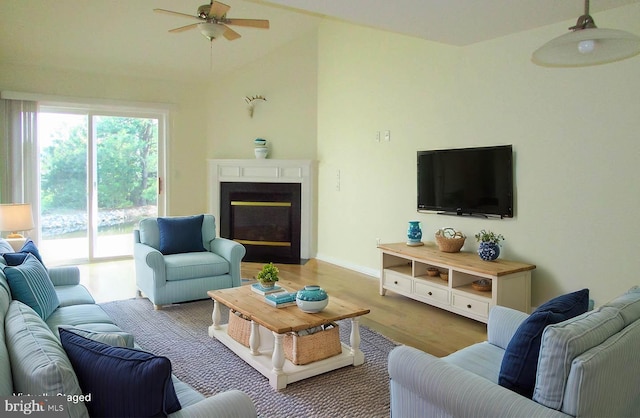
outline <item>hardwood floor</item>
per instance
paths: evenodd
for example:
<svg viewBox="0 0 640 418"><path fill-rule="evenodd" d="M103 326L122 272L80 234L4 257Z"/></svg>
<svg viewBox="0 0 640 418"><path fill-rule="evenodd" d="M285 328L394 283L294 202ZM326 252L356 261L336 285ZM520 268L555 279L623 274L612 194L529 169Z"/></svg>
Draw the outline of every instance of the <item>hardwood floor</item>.
<svg viewBox="0 0 640 418"><path fill-rule="evenodd" d="M305 285L318 284L330 294L334 294L358 303L372 311L368 314L362 317L360 323L371 328L397 342L418 348L439 357L449 354L474 343L486 340L486 325L482 323L424 304L388 291L385 296L379 296L379 281L373 277L328 263L313 259L302 265L277 264L282 279ZM135 273L132 260L80 265L82 283L87 286L98 302L135 297ZM242 276L247 278L254 277L262 267L263 263L242 263Z"/></svg>

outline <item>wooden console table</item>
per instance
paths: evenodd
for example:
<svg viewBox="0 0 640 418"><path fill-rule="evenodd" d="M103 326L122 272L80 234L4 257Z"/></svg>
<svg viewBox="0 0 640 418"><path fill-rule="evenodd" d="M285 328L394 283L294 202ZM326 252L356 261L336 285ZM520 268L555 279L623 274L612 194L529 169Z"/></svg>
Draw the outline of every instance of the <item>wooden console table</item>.
<svg viewBox="0 0 640 418"><path fill-rule="evenodd" d="M528 313L531 309L531 271L535 269L535 265L499 259L494 261L483 261L476 253L466 252L451 253L441 252L434 243L428 242L423 246L415 247L408 246L404 243L382 244L378 246L381 252L380 294L384 295L388 290L443 309L486 323L491 307L498 305L505 306ZM473 282L482 279L489 279L492 285L490 291L478 291L471 286ZM448 274L447 280L427 275L427 269L433 267Z"/></svg>

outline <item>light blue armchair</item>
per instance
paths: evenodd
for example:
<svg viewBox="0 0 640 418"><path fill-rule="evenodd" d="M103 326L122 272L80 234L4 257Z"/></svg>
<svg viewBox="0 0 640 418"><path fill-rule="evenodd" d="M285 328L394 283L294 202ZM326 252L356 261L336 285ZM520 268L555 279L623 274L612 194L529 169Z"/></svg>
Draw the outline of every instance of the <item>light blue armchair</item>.
<svg viewBox="0 0 640 418"><path fill-rule="evenodd" d="M216 236L215 217L204 214L201 227L202 239L202 247L200 251L171 253L167 251L161 252L167 240L166 234L162 237L158 218L147 218L140 221L138 228L134 230L134 258L138 291L151 300L155 309L160 309L162 305L208 298L206 291L241 286L241 261L246 252L245 247L237 242ZM184 218L161 218L161 222L184 219Z"/></svg>

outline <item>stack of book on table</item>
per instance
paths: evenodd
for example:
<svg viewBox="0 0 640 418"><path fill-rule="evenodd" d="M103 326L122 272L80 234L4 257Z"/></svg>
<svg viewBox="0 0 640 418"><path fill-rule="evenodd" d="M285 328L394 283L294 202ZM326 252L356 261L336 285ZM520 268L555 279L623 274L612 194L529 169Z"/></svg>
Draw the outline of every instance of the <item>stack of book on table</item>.
<svg viewBox="0 0 640 418"><path fill-rule="evenodd" d="M272 306L279 308L296 305L296 292L289 292L277 285L269 288L266 288L260 285L260 283L256 283L251 285L252 290L257 293L265 296L265 302Z"/></svg>
<svg viewBox="0 0 640 418"><path fill-rule="evenodd" d="M283 292L272 293L265 295L265 302L272 306L277 308L281 308L289 306L296 306L296 292L291 292L281 291Z"/></svg>

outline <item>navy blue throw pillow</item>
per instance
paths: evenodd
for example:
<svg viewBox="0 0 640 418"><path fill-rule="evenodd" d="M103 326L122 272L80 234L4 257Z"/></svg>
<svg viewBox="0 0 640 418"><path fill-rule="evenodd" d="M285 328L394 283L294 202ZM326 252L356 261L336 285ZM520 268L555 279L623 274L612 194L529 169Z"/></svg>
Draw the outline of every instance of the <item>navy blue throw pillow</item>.
<svg viewBox="0 0 640 418"><path fill-rule="evenodd" d="M159 357L143 351L129 348L112 346L80 336L63 328L59 328L61 343L70 360L84 394L92 397L85 403L90 417L164 417L181 409L172 380L170 360L165 357Z"/></svg>
<svg viewBox="0 0 640 418"><path fill-rule="evenodd" d="M7 265L10 266L18 266L22 264L25 260L27 257L29 253L23 252L16 252L12 253L6 253L2 255L5 260Z"/></svg>
<svg viewBox="0 0 640 418"><path fill-rule="evenodd" d="M19 252L10 252L2 254L2 256L5 260L8 266L18 266L22 264L25 260L28 254L33 254L44 267L44 264L42 258L37 247L33 241L29 237Z"/></svg>
<svg viewBox="0 0 640 418"><path fill-rule="evenodd" d="M202 226L204 215L196 216L158 218L160 252L165 255L181 253L206 251L202 242Z"/></svg>
<svg viewBox="0 0 640 418"><path fill-rule="evenodd" d="M27 239L27 240L21 249L20 252L25 253L30 253L34 255L44 267L44 263L42 258L37 247L34 242L30 239Z"/></svg>
<svg viewBox="0 0 640 418"><path fill-rule="evenodd" d="M547 325L555 324L585 313L588 309L589 297L589 289L578 291L557 297L545 303L536 309L518 328L507 346L501 365L498 383L502 386L529 398L532 398L535 385L538 359L540 350L542 333Z"/></svg>

